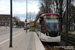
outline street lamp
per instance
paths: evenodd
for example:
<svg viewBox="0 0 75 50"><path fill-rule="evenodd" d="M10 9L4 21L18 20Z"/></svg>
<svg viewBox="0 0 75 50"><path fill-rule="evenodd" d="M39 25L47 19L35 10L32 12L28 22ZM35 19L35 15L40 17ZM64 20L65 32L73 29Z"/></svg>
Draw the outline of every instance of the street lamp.
<svg viewBox="0 0 75 50"><path fill-rule="evenodd" d="M10 0L10 47L12 47L12 0Z"/></svg>
<svg viewBox="0 0 75 50"><path fill-rule="evenodd" d="M27 19L27 0L26 1L26 21ZM27 28L27 21L26 23L26 28ZM26 29L26 33L27 33L27 29Z"/></svg>

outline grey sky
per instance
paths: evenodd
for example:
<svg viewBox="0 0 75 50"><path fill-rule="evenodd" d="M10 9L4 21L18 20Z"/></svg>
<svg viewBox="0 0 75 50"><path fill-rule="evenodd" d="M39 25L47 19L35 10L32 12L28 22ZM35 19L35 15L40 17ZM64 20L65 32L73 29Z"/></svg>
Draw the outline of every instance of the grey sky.
<svg viewBox="0 0 75 50"><path fill-rule="evenodd" d="M26 0L14 0L12 1L21 2L25 2ZM27 0L28 2L38 1L40 0Z"/></svg>

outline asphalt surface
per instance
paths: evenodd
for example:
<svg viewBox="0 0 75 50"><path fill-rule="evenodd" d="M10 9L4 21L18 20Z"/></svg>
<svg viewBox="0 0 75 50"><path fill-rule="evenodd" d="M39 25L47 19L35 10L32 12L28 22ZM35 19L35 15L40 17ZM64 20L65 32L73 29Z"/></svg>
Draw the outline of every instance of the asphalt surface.
<svg viewBox="0 0 75 50"><path fill-rule="evenodd" d="M9 38L10 38L10 28L9 27L5 28L7 27L4 27L0 28L0 42L1 42ZM25 29L23 28L13 28L12 31L13 29L12 33L12 37L13 36L23 31Z"/></svg>
<svg viewBox="0 0 75 50"><path fill-rule="evenodd" d="M2 35L10 33L10 28L9 27L5 28L7 27L3 27L1 28L0 29L0 35ZM15 32L20 30L21 29L23 28L14 28L12 29L13 31L11 32Z"/></svg>
<svg viewBox="0 0 75 50"><path fill-rule="evenodd" d="M27 33L26 33L26 30L24 30L24 28L13 28L13 35L12 35L12 44L14 44L12 45L12 48L9 47L9 44L10 44L10 33L9 33L10 28L5 29L5 28L0 28L0 32L2 33L4 29L5 31L8 31L3 33L3 35L0 35L0 50L45 50L43 46L41 43L37 35L35 32L29 32L29 30L27 31ZM2 32L1 32L2 29ZM8 32L8 33L7 32Z"/></svg>

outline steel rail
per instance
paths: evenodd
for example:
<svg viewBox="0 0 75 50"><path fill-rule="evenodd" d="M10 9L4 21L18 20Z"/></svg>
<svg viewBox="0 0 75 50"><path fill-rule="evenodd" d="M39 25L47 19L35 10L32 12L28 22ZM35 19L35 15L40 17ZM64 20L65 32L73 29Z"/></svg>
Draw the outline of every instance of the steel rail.
<svg viewBox="0 0 75 50"><path fill-rule="evenodd" d="M46 44L49 50L53 50L52 47L51 47L47 44Z"/></svg>
<svg viewBox="0 0 75 50"><path fill-rule="evenodd" d="M75 45L75 38L69 37L68 38L68 42L74 45ZM65 36L61 36L61 39L65 41Z"/></svg>

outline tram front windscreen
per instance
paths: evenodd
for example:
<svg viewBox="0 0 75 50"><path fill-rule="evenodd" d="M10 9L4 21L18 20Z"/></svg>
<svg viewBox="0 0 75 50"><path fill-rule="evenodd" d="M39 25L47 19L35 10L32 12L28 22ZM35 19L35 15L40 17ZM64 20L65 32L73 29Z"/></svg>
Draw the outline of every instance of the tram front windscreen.
<svg viewBox="0 0 75 50"><path fill-rule="evenodd" d="M46 30L48 33L52 33L57 32L58 34L59 30L59 16L53 15L48 15L44 16L45 23L46 29Z"/></svg>

